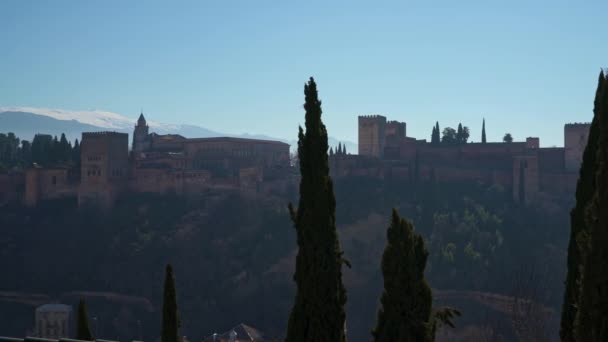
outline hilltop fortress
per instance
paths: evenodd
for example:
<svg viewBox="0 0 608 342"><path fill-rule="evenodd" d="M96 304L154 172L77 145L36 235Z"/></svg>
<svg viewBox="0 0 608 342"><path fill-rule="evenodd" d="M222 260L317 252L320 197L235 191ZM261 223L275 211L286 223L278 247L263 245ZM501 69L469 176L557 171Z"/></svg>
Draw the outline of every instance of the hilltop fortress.
<svg viewBox="0 0 608 342"><path fill-rule="evenodd" d="M291 170L288 144L276 141L224 137L188 139L179 135L149 133L149 128L142 112L135 127L130 152L128 134L112 132L83 133L81 143L81 159L80 172L67 168L33 168L26 171L25 180L25 203L33 207L41 200L69 197L77 197L79 205L88 204L110 206L119 195L126 193L175 193L179 194L198 193L211 189L252 191L259 192L284 191Z"/></svg>
<svg viewBox="0 0 608 342"><path fill-rule="evenodd" d="M590 124L586 123L565 124L564 129L564 148L540 148L540 140L536 137L529 137L523 142L510 142L467 143L457 145L433 144L407 136L406 122L387 121L386 117L380 115L358 116L358 155L335 155L331 160L332 177L336 178L354 176L400 179L414 182L421 181L453 182L474 181L492 185L499 185L511 191L515 201L530 203L556 196L573 196L583 153L587 143Z"/></svg>
<svg viewBox="0 0 608 342"><path fill-rule="evenodd" d="M180 135L151 133L142 113L134 129L130 149L128 134L112 132L82 133L80 167L32 167L20 175L0 175L0 201L7 198L22 199L28 206L35 206L39 201L63 198L77 198L80 205L87 204L110 206L119 195L127 193L173 193L186 195L210 190L247 192L261 194L284 194L288 191L298 189L298 168L290 163L289 145L276 141L225 137L188 139ZM456 145L434 144L408 136L406 122L390 121L380 115L358 116L358 154L334 153L330 154L330 170L333 178L359 177L410 182L478 182L490 185L499 185L512 193L514 201L532 203L555 197L573 197L582 156L587 140L590 124L566 124L564 128L564 148L540 148L539 138L531 137L522 142L501 143L468 143Z"/></svg>

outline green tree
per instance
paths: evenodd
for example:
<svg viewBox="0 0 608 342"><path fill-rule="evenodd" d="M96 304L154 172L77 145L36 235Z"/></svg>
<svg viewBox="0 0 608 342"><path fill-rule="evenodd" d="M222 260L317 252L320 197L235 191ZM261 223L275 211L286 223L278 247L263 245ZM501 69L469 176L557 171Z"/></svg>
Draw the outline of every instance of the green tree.
<svg viewBox="0 0 608 342"><path fill-rule="evenodd" d="M66 162L71 160L71 158L72 148L66 137L64 133L62 133L61 136L59 143L58 153L58 157L59 161L61 161Z"/></svg>
<svg viewBox="0 0 608 342"><path fill-rule="evenodd" d="M441 139L441 134L440 127L438 121L436 121L435 129L436 131L436 143L439 144Z"/></svg>
<svg viewBox="0 0 608 342"><path fill-rule="evenodd" d="M582 282L575 331L578 341L608 341L608 247L608 209L608 158L608 81L602 71L600 76L601 88L596 102L595 109L599 130L599 135L596 164L597 168L595 190L587 215L587 223L590 227L588 239L582 239L581 243L587 251L583 251L584 261L582 271Z"/></svg>
<svg viewBox="0 0 608 342"><path fill-rule="evenodd" d="M53 138L49 135L40 134L36 134L32 142L31 151L32 149L32 162L42 165L47 165L51 160L52 154Z"/></svg>
<svg viewBox="0 0 608 342"><path fill-rule="evenodd" d="M461 123L459 123L457 130L456 136L456 140L458 144L461 144L462 142L463 128Z"/></svg>
<svg viewBox="0 0 608 342"><path fill-rule="evenodd" d="M458 143L456 130L450 127L445 127L442 133L441 143L445 145L455 145Z"/></svg>
<svg viewBox="0 0 608 342"><path fill-rule="evenodd" d="M31 162L32 155L31 154L31 144L28 140L23 140L21 143L20 158L23 162L23 166L28 166Z"/></svg>
<svg viewBox="0 0 608 342"><path fill-rule="evenodd" d="M574 323L576 316L579 303L581 275L581 269L583 262L583 251L581 250L583 237L589 233L589 228L585 218L587 209L593 197L595 189L595 175L597 171L596 162L599 135L598 118L599 101L602 91L603 75L600 75L594 105L594 116L592 122L586 147L584 152L576 190L576 201L575 206L570 213L571 217L570 221L571 225L570 238L568 249L567 271L561 321L560 334L561 340L565 342L572 342L576 341L574 331Z"/></svg>
<svg viewBox="0 0 608 342"><path fill-rule="evenodd" d="M297 233L298 252L294 278L297 290L294 304L289 318L286 338L286 342L304 341L311 342L326 341L339 342L347 340L344 333L346 293L342 280L342 264L345 263L337 235L335 217L335 199L332 180L329 176L327 134L326 128L322 121L321 102L318 97L316 84L312 76L304 88L305 98L305 132L299 127L298 153L301 173L299 206L296 210L289 204L290 213Z"/></svg>
<svg viewBox="0 0 608 342"><path fill-rule="evenodd" d="M511 143L513 142L513 138L511 134L510 133L506 133L503 138L503 142L506 143Z"/></svg>
<svg viewBox="0 0 608 342"><path fill-rule="evenodd" d="M439 133L437 125L438 125L438 122L433 126L431 138L431 144L434 145L438 145L440 141L440 133Z"/></svg>
<svg viewBox="0 0 608 342"><path fill-rule="evenodd" d="M54 136L51 147L50 152L51 150L51 155L50 159L51 163L54 163L61 159L61 148L59 140L57 136Z"/></svg>
<svg viewBox="0 0 608 342"><path fill-rule="evenodd" d="M167 263L165 275L163 299L162 314L162 319L161 342L180 342L181 340L179 333L180 322L177 305L175 282L172 266Z"/></svg>
<svg viewBox="0 0 608 342"><path fill-rule="evenodd" d="M468 127L466 126L463 127L461 123L459 123L456 133L455 138L455 142L458 144L466 144L470 135L470 131Z"/></svg>
<svg viewBox="0 0 608 342"><path fill-rule="evenodd" d="M485 118L483 119L482 128L482 133L481 142L485 144L486 143L487 143L486 137L485 122Z"/></svg>
<svg viewBox="0 0 608 342"><path fill-rule="evenodd" d="M384 278L384 291L381 298L381 307L378 313L378 318L376 327L372 333L374 341L432 341L433 337L432 306L432 296L431 289L424 276L424 271L428 255L424 241L421 236L415 233L411 223L399 217L397 211L393 209L391 223L387 231L387 238L388 242L382 258L382 270Z"/></svg>
<svg viewBox="0 0 608 342"><path fill-rule="evenodd" d="M88 314L86 305L85 300L81 298L78 305L76 339L81 340L89 341L93 341L96 339L91 332L89 326Z"/></svg>
<svg viewBox="0 0 608 342"><path fill-rule="evenodd" d="M79 167L80 167L81 158L80 153L80 147L79 140L77 139L75 139L74 145L72 149L72 160L78 168Z"/></svg>

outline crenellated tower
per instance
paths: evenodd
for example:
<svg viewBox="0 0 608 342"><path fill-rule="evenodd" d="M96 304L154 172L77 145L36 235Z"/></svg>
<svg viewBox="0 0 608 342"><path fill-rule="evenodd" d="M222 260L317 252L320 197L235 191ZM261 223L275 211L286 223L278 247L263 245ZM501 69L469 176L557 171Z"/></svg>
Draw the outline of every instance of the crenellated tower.
<svg viewBox="0 0 608 342"><path fill-rule="evenodd" d="M381 158L384 156L384 149L386 137L385 133L387 122L386 117L379 115L358 116L358 141L359 155L371 156Z"/></svg>

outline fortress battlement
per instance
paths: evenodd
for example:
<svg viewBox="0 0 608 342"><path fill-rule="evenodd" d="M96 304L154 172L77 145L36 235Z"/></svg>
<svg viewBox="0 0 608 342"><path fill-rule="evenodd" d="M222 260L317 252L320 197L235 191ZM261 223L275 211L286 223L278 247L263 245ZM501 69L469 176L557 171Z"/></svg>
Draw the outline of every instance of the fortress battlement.
<svg viewBox="0 0 608 342"><path fill-rule="evenodd" d="M567 123L565 124L565 128L574 128L589 127L590 125L590 123L583 123L575 122L573 123Z"/></svg>
<svg viewBox="0 0 608 342"><path fill-rule="evenodd" d="M127 136L128 138L128 133L123 133L112 131L101 131L97 132L83 132L82 135L83 139L85 137L90 137L109 136Z"/></svg>
<svg viewBox="0 0 608 342"><path fill-rule="evenodd" d="M386 117L382 115L376 114L372 115L361 115L360 114L359 119L386 119Z"/></svg>

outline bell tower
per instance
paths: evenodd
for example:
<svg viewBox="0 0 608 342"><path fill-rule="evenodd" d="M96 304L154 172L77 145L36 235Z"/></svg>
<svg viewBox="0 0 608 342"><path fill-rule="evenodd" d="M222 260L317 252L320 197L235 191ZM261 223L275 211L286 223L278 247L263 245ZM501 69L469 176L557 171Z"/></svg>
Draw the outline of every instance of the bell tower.
<svg viewBox="0 0 608 342"><path fill-rule="evenodd" d="M140 115L134 130L132 146L132 150L135 152L141 152L145 150L145 145L147 138L149 134L149 127L144 116L142 111Z"/></svg>

